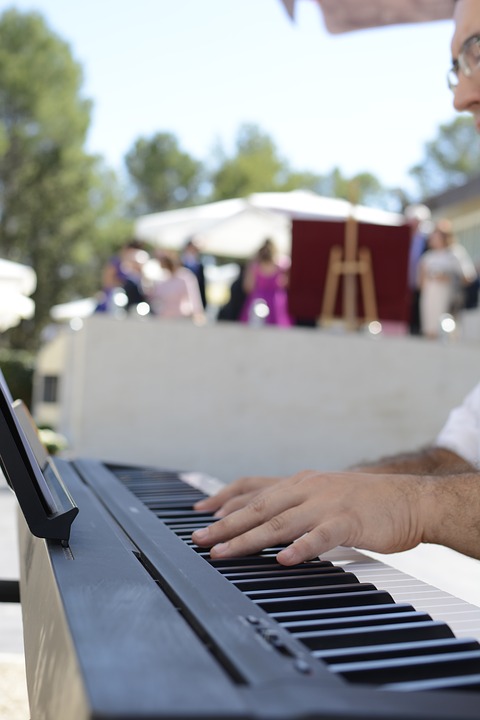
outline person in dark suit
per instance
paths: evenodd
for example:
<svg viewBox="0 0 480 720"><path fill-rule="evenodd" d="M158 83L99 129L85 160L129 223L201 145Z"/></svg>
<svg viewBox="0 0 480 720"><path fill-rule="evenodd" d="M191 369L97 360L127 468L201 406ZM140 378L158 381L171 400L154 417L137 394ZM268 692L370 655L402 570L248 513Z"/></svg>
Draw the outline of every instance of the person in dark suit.
<svg viewBox="0 0 480 720"><path fill-rule="evenodd" d="M206 288L206 283L205 279L204 266L202 262L199 249L195 242L192 239L188 240L183 249L181 256L181 264L193 272L197 279L201 298L203 307L205 309L207 305Z"/></svg>

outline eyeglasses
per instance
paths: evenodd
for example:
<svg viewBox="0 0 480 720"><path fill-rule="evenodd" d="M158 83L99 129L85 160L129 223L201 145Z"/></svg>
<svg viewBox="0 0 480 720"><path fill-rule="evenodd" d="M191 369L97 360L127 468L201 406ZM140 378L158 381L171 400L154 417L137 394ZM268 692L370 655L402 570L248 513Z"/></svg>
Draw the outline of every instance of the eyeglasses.
<svg viewBox="0 0 480 720"><path fill-rule="evenodd" d="M454 93L459 83L459 74L460 70L466 77L471 77L480 67L480 35L474 35L466 40L460 51L457 59L453 60L452 65L447 75L448 86Z"/></svg>

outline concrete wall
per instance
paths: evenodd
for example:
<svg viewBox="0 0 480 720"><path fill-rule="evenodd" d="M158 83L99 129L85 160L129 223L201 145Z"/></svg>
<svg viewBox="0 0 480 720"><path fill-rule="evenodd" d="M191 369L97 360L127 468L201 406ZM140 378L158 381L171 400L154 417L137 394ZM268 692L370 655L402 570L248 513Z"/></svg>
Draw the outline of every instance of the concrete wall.
<svg viewBox="0 0 480 720"><path fill-rule="evenodd" d="M244 474L288 474L307 468L339 469L357 461L416 447L431 441L442 425L449 411L479 379L477 344L431 342L408 337L374 337L307 329L254 328L227 323L198 327L183 322L125 319L95 316L87 320L82 331L66 333L64 340L66 363L62 381L59 431L68 436L73 454L115 461L151 464L180 469L200 470L228 481Z"/></svg>
<svg viewBox="0 0 480 720"><path fill-rule="evenodd" d="M34 409L35 420L39 426L58 427L60 420L60 407L58 403L50 402L45 402L45 379L48 377L57 377L61 380L66 369L66 359L65 355L68 344L66 336L63 333L58 335L42 347L37 355L36 362L36 366L37 370L34 375L33 392L32 402Z"/></svg>

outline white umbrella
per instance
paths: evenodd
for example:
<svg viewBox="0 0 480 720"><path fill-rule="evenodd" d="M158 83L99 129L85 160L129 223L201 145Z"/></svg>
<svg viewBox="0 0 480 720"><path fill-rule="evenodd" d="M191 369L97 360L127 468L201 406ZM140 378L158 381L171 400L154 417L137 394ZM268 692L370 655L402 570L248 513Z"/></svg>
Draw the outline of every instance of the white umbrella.
<svg viewBox="0 0 480 720"><path fill-rule="evenodd" d="M50 311L51 318L59 322L70 321L77 318L83 319L93 314L97 305L97 300L94 298L84 298L53 306Z"/></svg>
<svg viewBox="0 0 480 720"><path fill-rule="evenodd" d="M35 310L35 304L28 296L34 292L37 281L36 274L33 269L22 264L0 259L0 333L19 324L22 319L29 319L33 317Z"/></svg>
<svg viewBox="0 0 480 720"><path fill-rule="evenodd" d="M332 33L340 33L374 27L396 24L427 22L452 18L455 0L371 0L367 2L360 0L315 0L322 12L327 30ZM295 7L295 0L281 0L291 18L294 19Z"/></svg>
<svg viewBox="0 0 480 720"><path fill-rule="evenodd" d="M0 259L0 283L2 287L9 287L13 290L27 296L31 295L36 288L37 279L35 271L31 267L18 263L2 259Z"/></svg>

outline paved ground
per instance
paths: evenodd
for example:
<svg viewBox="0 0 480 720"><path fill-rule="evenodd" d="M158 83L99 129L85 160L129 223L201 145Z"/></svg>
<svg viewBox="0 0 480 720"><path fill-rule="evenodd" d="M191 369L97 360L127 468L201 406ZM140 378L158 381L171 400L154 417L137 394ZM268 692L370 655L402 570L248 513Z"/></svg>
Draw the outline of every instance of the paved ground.
<svg viewBox="0 0 480 720"><path fill-rule="evenodd" d="M0 720L28 720L29 714L25 677L21 609L19 604L5 603L0 603ZM1 477L0 482L0 579L18 579L19 571L18 554L16 530L16 498Z"/></svg>

